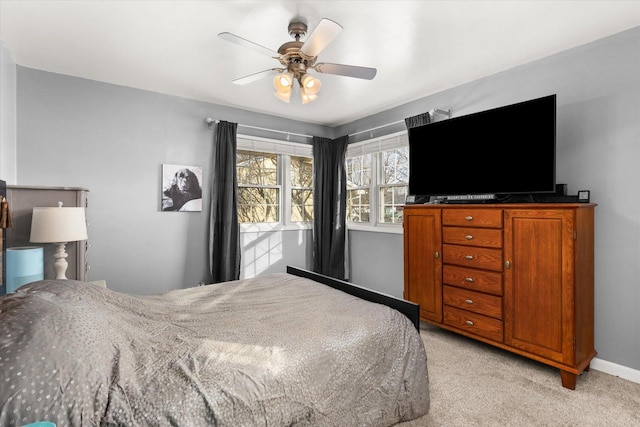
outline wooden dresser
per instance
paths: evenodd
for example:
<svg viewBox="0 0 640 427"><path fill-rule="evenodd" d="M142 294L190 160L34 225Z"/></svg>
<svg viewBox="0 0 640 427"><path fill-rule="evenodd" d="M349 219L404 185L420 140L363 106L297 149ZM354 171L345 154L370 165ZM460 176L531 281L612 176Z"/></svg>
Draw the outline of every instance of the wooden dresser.
<svg viewBox="0 0 640 427"><path fill-rule="evenodd" d="M555 367L560 370L562 386L575 390L577 375L586 370L596 353L594 346L594 204L528 204L408 205L404 207L404 299L420 304L421 320Z"/></svg>

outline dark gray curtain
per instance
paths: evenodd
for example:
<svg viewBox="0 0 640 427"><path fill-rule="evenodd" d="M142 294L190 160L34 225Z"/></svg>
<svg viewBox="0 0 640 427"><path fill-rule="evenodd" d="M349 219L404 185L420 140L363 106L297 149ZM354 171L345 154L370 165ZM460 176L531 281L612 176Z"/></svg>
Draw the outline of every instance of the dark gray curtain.
<svg viewBox="0 0 640 427"><path fill-rule="evenodd" d="M220 121L216 126L213 144L213 151L211 171L211 198L209 232L209 254L212 283L215 283L239 279L240 271L240 256L241 258L238 218L237 213L237 178L236 173L237 123Z"/></svg>
<svg viewBox="0 0 640 427"><path fill-rule="evenodd" d="M318 137L312 138L314 170L314 218L313 241L314 254L313 268L315 272L341 279L347 279L346 256L346 168L345 164L348 136L344 136L334 140Z"/></svg>
<svg viewBox="0 0 640 427"><path fill-rule="evenodd" d="M411 129L417 127L431 123L431 119L428 112L424 113L411 117L405 118L405 123L408 130L409 136L410 138Z"/></svg>
<svg viewBox="0 0 640 427"><path fill-rule="evenodd" d="M430 114L427 112L411 117L405 118L405 122L407 129L409 143L411 140L412 129L418 127L429 124L431 120ZM429 197L419 200L418 202L429 201ZM409 145L409 157L411 157L411 143ZM415 197L418 198L418 196Z"/></svg>

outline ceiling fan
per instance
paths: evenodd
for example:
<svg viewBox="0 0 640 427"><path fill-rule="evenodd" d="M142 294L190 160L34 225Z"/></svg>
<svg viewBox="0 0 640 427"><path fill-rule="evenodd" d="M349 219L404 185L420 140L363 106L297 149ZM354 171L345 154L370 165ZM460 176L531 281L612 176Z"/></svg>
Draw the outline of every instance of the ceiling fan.
<svg viewBox="0 0 640 427"><path fill-rule="evenodd" d="M371 80L375 77L377 70L373 68L324 62L316 63L319 53L342 31L342 26L328 18L323 18L304 42L299 40L307 34L307 25L297 20L292 21L288 27L289 34L296 40L282 44L277 52L228 32L223 32L217 35L227 41L249 48L278 60L283 67L268 69L233 80L233 83L243 85L271 76L275 76L273 82L276 91L275 96L285 102L289 103L295 80L299 84L303 105L318 98L321 82L307 72L313 70L319 73L331 74Z"/></svg>

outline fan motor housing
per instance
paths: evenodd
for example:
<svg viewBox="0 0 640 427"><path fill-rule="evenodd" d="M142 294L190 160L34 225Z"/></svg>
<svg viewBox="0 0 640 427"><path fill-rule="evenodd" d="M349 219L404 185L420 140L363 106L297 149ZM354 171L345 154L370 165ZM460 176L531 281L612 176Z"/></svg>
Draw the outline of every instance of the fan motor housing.
<svg viewBox="0 0 640 427"><path fill-rule="evenodd" d="M300 50L304 43L299 41L290 41L292 42L287 42L280 46L279 50L278 48L278 53L282 55L289 55L298 54Z"/></svg>
<svg viewBox="0 0 640 427"><path fill-rule="evenodd" d="M299 41L293 41L282 44L278 50L278 52L281 56L279 60L282 65L286 67L291 71L305 71L307 67L313 66L316 60L316 57L310 58L303 56L300 50L304 43Z"/></svg>

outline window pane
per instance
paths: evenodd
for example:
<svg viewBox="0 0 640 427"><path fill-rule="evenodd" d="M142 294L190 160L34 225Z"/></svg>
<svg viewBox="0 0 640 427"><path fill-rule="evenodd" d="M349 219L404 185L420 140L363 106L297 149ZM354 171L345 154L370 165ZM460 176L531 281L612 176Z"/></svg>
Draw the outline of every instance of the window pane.
<svg viewBox="0 0 640 427"><path fill-rule="evenodd" d="M370 222L370 213L369 190L366 189L347 190L347 221L358 222Z"/></svg>
<svg viewBox="0 0 640 427"><path fill-rule="evenodd" d="M409 154L408 147L403 147L392 150L382 152L382 180L381 184L408 184L408 179L409 166L408 157Z"/></svg>
<svg viewBox="0 0 640 427"><path fill-rule="evenodd" d="M238 184L274 186L278 184L278 158L277 154L243 151L237 150L237 174Z"/></svg>
<svg viewBox="0 0 640 427"><path fill-rule="evenodd" d="M308 222L313 220L313 163L312 158L291 156L290 161L291 203L291 222Z"/></svg>
<svg viewBox="0 0 640 427"><path fill-rule="evenodd" d="M296 187L311 188L313 183L313 163L311 158L303 157L295 157L291 156L291 183L292 187Z"/></svg>
<svg viewBox="0 0 640 427"><path fill-rule="evenodd" d="M292 198L291 202L292 206L291 218L292 222L313 221L313 194L312 190L304 189L292 189Z"/></svg>
<svg viewBox="0 0 640 427"><path fill-rule="evenodd" d="M238 150L236 158L237 166L238 192L238 219L240 223L280 222L280 201L278 173L278 154Z"/></svg>
<svg viewBox="0 0 640 427"><path fill-rule="evenodd" d="M371 181L371 163L372 159L370 153L365 155L357 156L347 159L346 172L347 170L347 187L365 187L370 185Z"/></svg>
<svg viewBox="0 0 640 427"><path fill-rule="evenodd" d="M382 187L380 193L382 202L381 204L380 221L383 223L402 223L403 217L403 212L399 207L405 203L407 192L407 186L395 186L391 187Z"/></svg>
<svg viewBox="0 0 640 427"><path fill-rule="evenodd" d="M349 158L348 157L346 166L347 172L347 221L358 222L370 222L370 213L369 186L371 185L372 171L372 154L365 154Z"/></svg>
<svg viewBox="0 0 640 427"><path fill-rule="evenodd" d="M279 222L279 188L247 187L238 187L238 220L240 223L263 222Z"/></svg>

